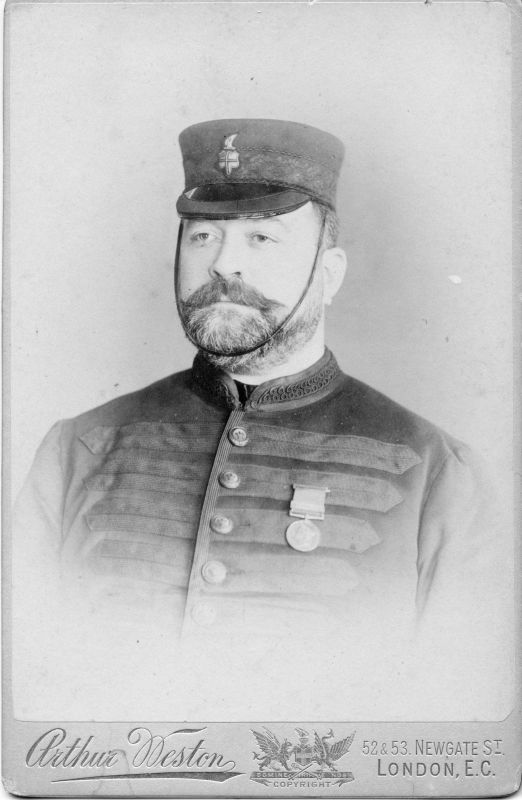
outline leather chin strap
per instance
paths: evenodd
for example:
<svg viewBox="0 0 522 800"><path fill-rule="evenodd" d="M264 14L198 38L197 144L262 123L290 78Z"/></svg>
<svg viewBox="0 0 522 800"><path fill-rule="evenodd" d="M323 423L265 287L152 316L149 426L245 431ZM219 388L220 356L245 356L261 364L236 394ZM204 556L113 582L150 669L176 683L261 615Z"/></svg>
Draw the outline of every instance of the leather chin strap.
<svg viewBox="0 0 522 800"><path fill-rule="evenodd" d="M240 350L230 351L225 353L201 346L196 340L185 331L187 337L197 348L205 353L217 356L229 356L234 357L246 355L254 352L262 348L278 334L286 329L302 305L312 284L317 268L318 260L324 234L325 220L323 216L315 255L309 277L304 289L297 303L285 319L263 340L259 343L249 348ZM175 260L175 290L176 302L178 313L183 325L183 315L181 306L180 291L180 270L179 266L181 243L183 232L183 220L181 218L178 233Z"/></svg>

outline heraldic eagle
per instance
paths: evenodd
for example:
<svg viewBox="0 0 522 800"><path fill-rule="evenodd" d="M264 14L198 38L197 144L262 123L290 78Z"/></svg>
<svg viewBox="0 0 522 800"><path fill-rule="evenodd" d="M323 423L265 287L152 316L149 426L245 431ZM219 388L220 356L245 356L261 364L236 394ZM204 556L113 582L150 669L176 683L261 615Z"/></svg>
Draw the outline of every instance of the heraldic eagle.
<svg viewBox="0 0 522 800"><path fill-rule="evenodd" d="M290 771L288 760L291 747L291 743L285 738L282 744L275 735L268 729L264 728L265 733L258 732L253 730L252 731L262 751L261 755L254 751L254 758L259 761L259 768L261 771L267 769L273 763L279 762L286 771Z"/></svg>

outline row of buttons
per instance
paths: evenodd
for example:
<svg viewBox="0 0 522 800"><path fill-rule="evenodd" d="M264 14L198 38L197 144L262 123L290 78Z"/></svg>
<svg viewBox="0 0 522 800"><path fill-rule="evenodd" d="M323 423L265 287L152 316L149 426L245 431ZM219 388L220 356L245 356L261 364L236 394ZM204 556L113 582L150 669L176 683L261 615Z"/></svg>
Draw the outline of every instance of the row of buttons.
<svg viewBox="0 0 522 800"><path fill-rule="evenodd" d="M220 561L211 560L206 562L202 567L201 571L203 579L208 583L216 585L224 582L227 574L226 566ZM232 520L225 516L217 514L212 517L210 521L210 528L216 533L223 535L230 533L234 528ZM218 477L219 482L224 488L231 489L235 489L239 487L240 483L240 478L236 473L230 470L224 470ZM230 430L228 434L228 438L233 445L241 447L245 446L248 442L248 436L246 430L240 427L235 427Z"/></svg>
<svg viewBox="0 0 522 800"><path fill-rule="evenodd" d="M201 574L206 582L213 585L219 585L225 581L227 574L227 568L222 562L215 560L209 560L202 565ZM192 610L192 617L197 624L205 626L212 624L216 617L215 607L207 602L198 602ZM213 532L223 535L229 534L234 528L233 521L224 515L216 514L210 519L210 527ZM221 486L232 490L238 488L241 482L239 476L231 470L223 470L217 478ZM249 440L247 432L243 427L233 427L228 433L229 440L235 447L245 447Z"/></svg>
<svg viewBox="0 0 522 800"><path fill-rule="evenodd" d="M212 517L210 521L210 528L216 533L225 535L231 532L234 526L232 520L225 516L217 514ZM239 488L240 482L240 478L235 472L227 470L220 473L218 477L219 482L224 488L231 489Z"/></svg>
<svg viewBox="0 0 522 800"><path fill-rule="evenodd" d="M204 581L215 586L223 583L227 576L227 569L222 561L206 561L201 568L201 575ZM199 601L192 609L192 618L197 625L207 626L212 624L218 615L215 608L211 603ZM235 529L232 520L222 514L215 514L210 520L210 529L216 533L225 535ZM218 474L218 481L224 489L237 489L241 481L238 474L230 470L224 470ZM244 428L239 427L228 430L228 441L236 447L245 447L248 443L248 434Z"/></svg>
<svg viewBox="0 0 522 800"><path fill-rule="evenodd" d="M214 533L226 534L231 532L235 526L232 520L219 514L215 514L210 521L210 526ZM225 489L237 489L241 481L238 474L228 469L219 473L218 480ZM244 428L231 428L228 433L229 440L237 447L244 447L248 442L248 434ZM211 579L209 583L221 583L224 577L218 581ZM221 563L216 561L209 561L208 564L216 564ZM203 574L204 579L209 581L204 572ZM222 565L225 572L226 576L226 568Z"/></svg>

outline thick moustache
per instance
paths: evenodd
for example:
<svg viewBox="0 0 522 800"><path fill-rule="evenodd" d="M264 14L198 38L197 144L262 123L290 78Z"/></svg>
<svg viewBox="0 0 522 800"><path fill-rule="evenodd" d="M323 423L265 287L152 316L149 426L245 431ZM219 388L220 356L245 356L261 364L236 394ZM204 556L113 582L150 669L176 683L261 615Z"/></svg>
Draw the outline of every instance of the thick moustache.
<svg viewBox="0 0 522 800"><path fill-rule="evenodd" d="M183 304L186 309L199 309L212 304L224 301L255 308L263 312L270 311L276 308L283 307L281 303L267 298L253 287L246 284L239 279L224 280L220 278L212 281L195 290Z"/></svg>

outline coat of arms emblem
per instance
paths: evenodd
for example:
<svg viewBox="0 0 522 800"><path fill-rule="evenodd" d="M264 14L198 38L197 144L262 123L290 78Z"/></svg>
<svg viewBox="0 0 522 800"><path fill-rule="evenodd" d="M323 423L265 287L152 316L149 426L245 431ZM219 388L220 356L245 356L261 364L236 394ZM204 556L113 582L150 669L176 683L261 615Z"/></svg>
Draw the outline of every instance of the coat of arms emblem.
<svg viewBox="0 0 522 800"><path fill-rule="evenodd" d="M314 748L310 743L308 733L303 729L296 729L299 735L299 745L295 746L292 751L296 763L301 766L308 766L314 759Z"/></svg>
<svg viewBox="0 0 522 800"><path fill-rule="evenodd" d="M272 784L277 787L289 787L302 786L304 781L314 786L341 785L354 779L353 773L339 770L335 763L348 753L355 736L355 732L338 740L331 728L323 737L315 729L312 733L302 728L295 728L299 741L294 744L286 736L281 740L266 727L261 731L251 730L261 751L254 751L253 756L258 762L258 770L250 774L250 779L265 785Z"/></svg>
<svg viewBox="0 0 522 800"><path fill-rule="evenodd" d="M230 176L233 170L239 167L239 154L234 145L234 141L238 134L236 133L224 137L223 149L219 152L218 163L219 167L224 170L227 177Z"/></svg>

